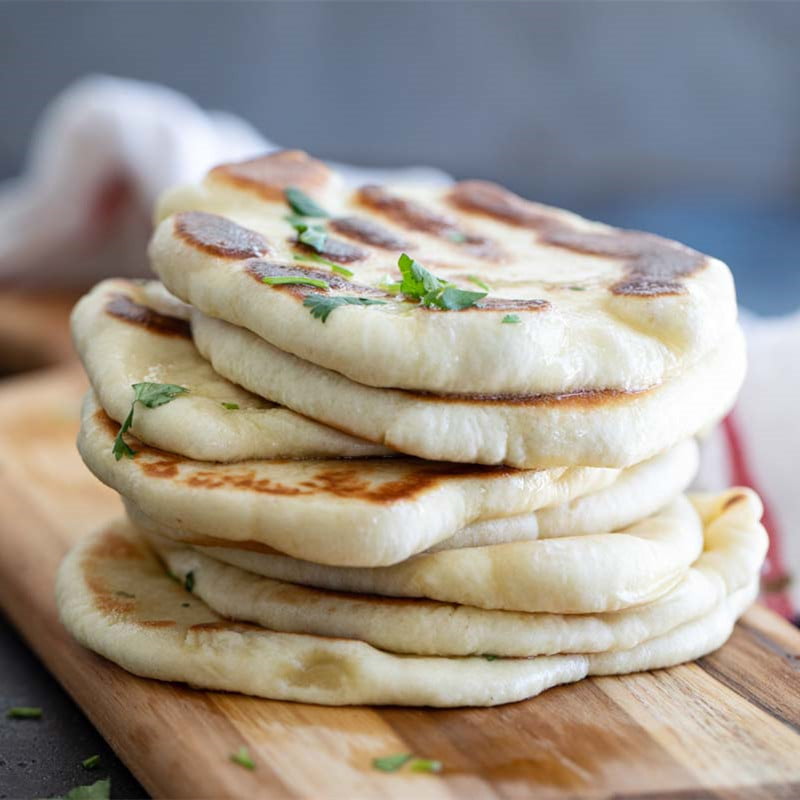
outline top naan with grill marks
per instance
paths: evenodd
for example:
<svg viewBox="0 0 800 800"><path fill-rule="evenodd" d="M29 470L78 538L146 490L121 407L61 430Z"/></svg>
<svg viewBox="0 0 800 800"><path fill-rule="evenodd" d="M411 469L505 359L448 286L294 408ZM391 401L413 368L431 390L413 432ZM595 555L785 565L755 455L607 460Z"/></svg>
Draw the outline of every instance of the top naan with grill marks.
<svg viewBox="0 0 800 800"><path fill-rule="evenodd" d="M209 315L247 328L277 347L365 385L493 397L645 389L675 376L720 346L735 325L736 307L732 277L724 263L664 238L590 222L571 213L522 199L496 184L468 180L449 187L364 187L348 190L324 164L296 151L286 151L243 163L218 166L198 186L175 188L161 199L150 253L154 269L173 293ZM380 287L399 279L398 258L405 251L432 273L466 290L481 292L480 283L489 286L489 295L464 310L431 309ZM325 229L314 247L299 243L283 190L295 186L310 195L330 216L304 220ZM324 321L311 315L306 299L354 296L380 302L338 305ZM328 286L264 283L263 278L323 280Z"/></svg>

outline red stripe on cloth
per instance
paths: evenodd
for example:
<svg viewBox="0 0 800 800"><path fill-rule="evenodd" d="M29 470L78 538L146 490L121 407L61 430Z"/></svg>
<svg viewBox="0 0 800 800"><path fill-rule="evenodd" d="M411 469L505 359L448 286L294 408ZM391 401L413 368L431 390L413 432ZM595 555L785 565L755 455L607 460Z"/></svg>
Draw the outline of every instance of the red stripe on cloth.
<svg viewBox="0 0 800 800"><path fill-rule="evenodd" d="M722 425L727 439L731 468L731 479L733 484L748 486L758 493L762 500L764 510L762 522L769 536L769 548L765 567L764 578L773 585L784 583L788 577L784 564L779 527L772 513L764 493L753 476L746 457L744 444L737 422L732 411L723 421ZM794 612L785 587L778 590L764 593L764 600L771 609L788 618L792 618Z"/></svg>

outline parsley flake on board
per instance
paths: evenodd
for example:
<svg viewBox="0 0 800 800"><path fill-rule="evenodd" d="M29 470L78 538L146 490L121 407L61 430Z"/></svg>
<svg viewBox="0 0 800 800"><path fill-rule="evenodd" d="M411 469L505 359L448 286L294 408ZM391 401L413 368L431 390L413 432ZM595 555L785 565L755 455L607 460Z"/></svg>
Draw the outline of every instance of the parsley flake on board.
<svg viewBox="0 0 800 800"><path fill-rule="evenodd" d="M139 402L148 408L155 408L170 402L179 395L187 392L187 388L175 385L147 382L133 384L134 396L129 413L122 425L113 443L112 452L117 462L124 456L132 459L136 453L124 440L123 436L129 429L133 423L135 404Z"/></svg>
<svg viewBox="0 0 800 800"><path fill-rule="evenodd" d="M437 773L442 770L442 762L437 760L417 757L410 753L400 753L373 759L372 764L373 768L385 772L394 772L398 771L408 764L411 771L418 772Z"/></svg>
<svg viewBox="0 0 800 800"><path fill-rule="evenodd" d="M192 592L194 588L195 584L195 580L194 571L189 571L185 577L184 583L184 587L188 592Z"/></svg>
<svg viewBox="0 0 800 800"><path fill-rule="evenodd" d="M251 770L255 770L255 764L252 759L247 748L242 745L237 752L230 755L230 760L234 763L244 768Z"/></svg>
<svg viewBox="0 0 800 800"><path fill-rule="evenodd" d="M284 196L288 204L294 213L303 217L326 217L330 216L315 200L297 187L287 187L284 191Z"/></svg>
<svg viewBox="0 0 800 800"><path fill-rule="evenodd" d="M385 301L362 297L352 296L333 296L311 295L304 299L303 305L311 310L310 312L314 318L319 319L324 323L330 315L335 309L345 305L386 305Z"/></svg>
<svg viewBox="0 0 800 800"><path fill-rule="evenodd" d="M38 707L12 707L6 711L6 717L10 719L38 719L42 718L42 709Z"/></svg>
<svg viewBox="0 0 800 800"><path fill-rule="evenodd" d="M78 786L69 791L64 798L57 798L54 800L109 800L110 796L110 779L107 778L96 781L94 784Z"/></svg>
<svg viewBox="0 0 800 800"><path fill-rule="evenodd" d="M509 324L513 324L520 323L521 319L518 315L514 314L508 314L503 317L502 323Z"/></svg>
<svg viewBox="0 0 800 800"><path fill-rule="evenodd" d="M398 770L413 758L413 753L401 753L372 759L372 765L375 769L386 772L394 772Z"/></svg>
<svg viewBox="0 0 800 800"><path fill-rule="evenodd" d="M415 772L437 773L442 771L442 762L438 760L421 758L414 758L410 765L410 769Z"/></svg>
<svg viewBox="0 0 800 800"><path fill-rule="evenodd" d="M81 762L83 767L88 770L95 769L99 765L100 761L100 756L96 754L89 757L85 759Z"/></svg>
<svg viewBox="0 0 800 800"><path fill-rule="evenodd" d="M415 260L403 253L398 260L398 264L402 277L400 284L400 292L408 298L419 300L425 306L439 308L445 310L460 310L474 306L478 301L486 296L487 292L473 292L457 288L452 284L437 277L423 267Z"/></svg>
<svg viewBox="0 0 800 800"><path fill-rule="evenodd" d="M309 261L322 264L329 267L331 270L348 278L353 277L354 272L336 263L322 257L316 253L308 253L304 254L294 254L294 259L298 261Z"/></svg>
<svg viewBox="0 0 800 800"><path fill-rule="evenodd" d="M230 402L221 402L221 404L225 409L230 410L239 410L240 406L236 403Z"/></svg>
<svg viewBox="0 0 800 800"><path fill-rule="evenodd" d="M326 281L319 279L309 278L301 276L269 276L261 279L263 283L269 285L307 285L319 288L330 289L329 285Z"/></svg>

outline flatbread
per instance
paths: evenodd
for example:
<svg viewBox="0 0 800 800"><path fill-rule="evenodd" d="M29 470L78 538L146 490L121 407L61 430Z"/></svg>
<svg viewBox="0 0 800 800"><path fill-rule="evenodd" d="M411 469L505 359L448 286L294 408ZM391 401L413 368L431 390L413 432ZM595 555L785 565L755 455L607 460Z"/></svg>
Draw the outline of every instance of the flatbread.
<svg viewBox="0 0 800 800"><path fill-rule="evenodd" d="M527 201L492 183L466 180L451 187L368 187L345 191L326 166L295 150L213 169L199 186L173 189L159 203L150 255L155 271L173 293L205 313L247 328L281 349L365 385L442 393L531 396L605 390L642 391L680 374L724 343L736 323L736 304L732 277L724 263L661 237L603 226L562 210ZM405 250L433 273L473 292L481 289L473 280L487 283L492 291L477 306L460 311L432 310L386 293L379 284L398 279L397 258ZM333 218L316 220L328 233L320 255L353 272L349 279L310 259L320 254L297 242L283 189L298 186L318 200ZM363 296L385 304L338 307L323 324L302 303L311 296ZM263 276L322 278L331 289L294 285L266 286ZM518 324L502 324L508 314L519 317Z"/></svg>
<svg viewBox="0 0 800 800"><path fill-rule="evenodd" d="M745 344L738 328L729 333L724 344L679 375L654 388L634 393L604 392L523 398L443 396L369 387L276 348L248 330L193 311L192 330L197 347L219 373L255 393L326 424L359 437L422 458L466 463L505 464L521 468L568 466L625 467L644 461L723 417L733 403L745 373Z"/></svg>
<svg viewBox="0 0 800 800"><path fill-rule="evenodd" d="M657 668L696 658L719 647L729 635L735 620L754 597L755 585L735 593L709 614L635 648L610 654L545 656L528 659L447 658L392 655L359 641L273 632L253 625L224 620L168 576L153 553L125 522L115 522L96 535L84 538L66 557L59 571L55 593L62 622L79 642L139 676L186 683L199 688L232 691L276 699L333 705L370 704L438 706L489 706L528 698L558 684L578 680L590 673L625 672Z"/></svg>
<svg viewBox="0 0 800 800"><path fill-rule="evenodd" d="M323 589L398 597L419 597L489 609L566 614L579 614L615 611L643 604L659 598L676 585L703 549L703 526L696 511L685 497L680 496L658 513L619 531L422 553L392 566L370 568L330 566L292 558L254 545L221 545L187 535L184 540L214 558L269 578ZM143 530L172 538L176 533L157 524L132 503L125 504L130 518Z"/></svg>
<svg viewBox="0 0 800 800"><path fill-rule="evenodd" d="M407 459L265 460L220 464L194 461L128 440L137 455L117 461L111 449L118 429L89 394L85 402L78 444L82 457L94 474L179 538L218 543L257 545L321 563L348 566L376 566L392 564L457 536L450 546L536 537L538 529L535 512L614 485L620 472L587 468L530 471L447 464ZM688 442L648 464L632 469L621 487L595 506L596 522L637 519L663 496L677 493L692 479L696 466L695 444ZM579 507L562 518L563 531L578 530L589 522ZM638 486L638 493L625 490L631 483ZM467 527L492 520L473 531Z"/></svg>
<svg viewBox="0 0 800 800"><path fill-rule="evenodd" d="M629 649L711 611L730 594L756 581L767 550L768 536L759 522L762 508L757 496L748 489L734 489L709 498L711 509L704 522L704 551L675 587L654 602L614 613L590 615L536 614L489 610L417 599L411 600L331 592L272 580L221 562L193 549L154 535L150 541L170 571L183 582L191 574L194 594L223 617L255 623L271 630L361 640L383 650L407 654L453 656L492 655L519 657Z"/></svg>
<svg viewBox="0 0 800 800"><path fill-rule="evenodd" d="M188 307L168 295L158 282L138 283L121 279L104 280L78 302L70 318L74 342L99 401L109 416L120 424L127 416L134 396L132 384L145 381L176 384L190 390L177 401L151 409L137 403L131 432L149 445L204 461L239 461L251 458L283 458L384 456L392 453L385 448L341 433L249 393L216 373L194 348L187 321ZM239 406L235 409L225 408L225 403Z"/></svg>

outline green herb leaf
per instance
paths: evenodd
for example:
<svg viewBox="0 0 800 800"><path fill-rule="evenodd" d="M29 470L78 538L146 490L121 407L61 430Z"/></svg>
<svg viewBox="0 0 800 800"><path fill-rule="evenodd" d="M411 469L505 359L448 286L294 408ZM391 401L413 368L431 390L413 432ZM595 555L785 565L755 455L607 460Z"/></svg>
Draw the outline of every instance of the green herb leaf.
<svg viewBox="0 0 800 800"><path fill-rule="evenodd" d="M478 276L474 275L468 275L467 279L471 282L488 292L490 291L490 287L482 280Z"/></svg>
<svg viewBox="0 0 800 800"><path fill-rule="evenodd" d="M452 286L448 286L437 297L432 299L430 304L446 310L462 310L474 306L478 301L486 296L487 292L474 292L460 289Z"/></svg>
<svg viewBox="0 0 800 800"><path fill-rule="evenodd" d="M333 296L311 295L304 299L303 305L309 309L313 317L319 319L324 323L330 315L335 309L345 305L386 305L385 301L377 300L369 298L352 296Z"/></svg>
<svg viewBox="0 0 800 800"><path fill-rule="evenodd" d="M325 281L320 279L308 278L301 276L270 276L262 278L263 283L269 285L310 285L318 288L329 289L329 284Z"/></svg>
<svg viewBox="0 0 800 800"><path fill-rule="evenodd" d="M115 595L121 597L128 599L134 599L135 595L125 591L121 590L118 590L114 592Z"/></svg>
<svg viewBox="0 0 800 800"><path fill-rule="evenodd" d="M12 707L6 711L6 717L10 719L40 719L42 716L42 709L38 707Z"/></svg>
<svg viewBox="0 0 800 800"><path fill-rule="evenodd" d="M446 238L452 242L457 244L461 244L467 241L467 236L460 231L456 230L451 230L446 233Z"/></svg>
<svg viewBox="0 0 800 800"><path fill-rule="evenodd" d="M221 405L228 410L239 410L240 406L236 403L230 402L222 402Z"/></svg>
<svg viewBox="0 0 800 800"><path fill-rule="evenodd" d="M90 785L77 786L68 792L65 798L56 798L56 800L109 800L111 784L110 779L106 778L97 781Z"/></svg>
<svg viewBox="0 0 800 800"><path fill-rule="evenodd" d="M410 769L415 772L438 773L442 771L442 762L438 760L421 758L414 758L410 765Z"/></svg>
<svg viewBox="0 0 800 800"><path fill-rule="evenodd" d="M571 291L585 291L587 287L573 285L568 287Z"/></svg>
<svg viewBox="0 0 800 800"><path fill-rule="evenodd" d="M238 765L250 770L255 770L255 764L250 756L248 749L242 745L237 752L230 755L230 760Z"/></svg>
<svg viewBox="0 0 800 800"><path fill-rule="evenodd" d="M422 304L428 307L435 307L445 310L461 310L475 305L486 293L471 292L457 288L453 284L436 277L404 252L397 261L402 277L400 285L400 292L408 298L419 300Z"/></svg>
<svg viewBox="0 0 800 800"><path fill-rule="evenodd" d="M134 396L129 413L122 425L112 445L112 453L118 462L123 456L131 458L137 453L124 441L123 436L129 429L133 423L135 404L138 402L151 409L171 402L175 397L188 391L185 387L175 385L150 382L140 382L132 385Z"/></svg>
<svg viewBox="0 0 800 800"><path fill-rule="evenodd" d="M95 769L99 765L100 761L100 756L96 754L89 757L85 759L81 762L83 767L88 770Z"/></svg>
<svg viewBox="0 0 800 800"><path fill-rule="evenodd" d="M330 216L319 204L303 191L295 187L287 187L284 191L284 196L286 200L293 212L301 216L308 217L326 217Z"/></svg>
<svg viewBox="0 0 800 800"><path fill-rule="evenodd" d="M189 571L185 577L184 583L184 587L188 592L192 592L194 588L195 584L195 580L194 571Z"/></svg>
<svg viewBox="0 0 800 800"><path fill-rule="evenodd" d="M299 225L295 226L298 233L297 241L308 246L319 253L323 252L327 238L327 233L322 229L315 226Z"/></svg>
<svg viewBox="0 0 800 800"><path fill-rule="evenodd" d="M298 261L308 261L323 264L331 269L331 270L348 278L353 277L354 272L336 263L322 257L316 253L309 253L305 254L294 254L294 259Z"/></svg>
<svg viewBox="0 0 800 800"><path fill-rule="evenodd" d="M386 772L394 772L400 769L413 758L413 753L400 753L383 757L373 759L372 765L375 769Z"/></svg>
<svg viewBox="0 0 800 800"><path fill-rule="evenodd" d="M514 314L509 314L504 316L501 322L505 324L512 324L521 323L521 319L518 315Z"/></svg>
<svg viewBox="0 0 800 800"><path fill-rule="evenodd" d="M493 661L499 659L500 657L494 654L488 653L487 654L483 654L482 657L483 658L488 661Z"/></svg>

